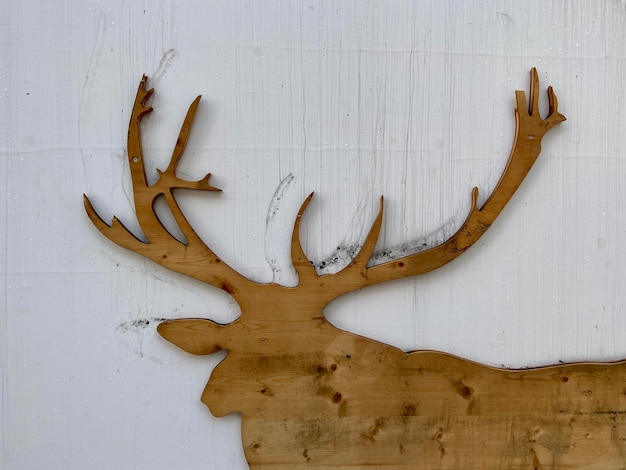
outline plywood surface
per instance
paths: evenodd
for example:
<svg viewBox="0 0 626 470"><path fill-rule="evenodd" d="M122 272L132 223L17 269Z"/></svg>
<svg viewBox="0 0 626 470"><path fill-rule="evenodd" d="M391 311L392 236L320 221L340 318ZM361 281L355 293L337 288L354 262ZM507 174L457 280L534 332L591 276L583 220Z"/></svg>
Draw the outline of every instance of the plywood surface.
<svg viewBox="0 0 626 470"><path fill-rule="evenodd" d="M151 185L146 178L140 132L141 119L153 109L146 104L154 90L147 88L147 76L140 81L129 126L128 153L138 219L146 240L138 239L115 218L110 226L100 218L87 198L84 205L93 224L113 242L147 257L165 267L226 291L241 306L241 318L224 326L207 319L166 320L157 327L162 336L190 353L204 355L227 349L227 357L214 370L201 398L216 417L238 412L242 414L242 444L250 468L390 468L587 468L592 466L623 468L626 430L622 419L626 410L626 363L565 365L520 371L491 368L443 353L424 351L406 353L383 343L342 331L329 323L322 313L325 306L338 296L367 286L437 270L464 253L485 234L528 174L539 155L543 136L563 120L553 88L548 88L548 113L542 118L539 109L539 81L536 69L531 70L528 102L524 91L516 91L515 134L511 154L496 187L479 207L478 189L474 187L469 215L452 236L435 247L380 264L370 263L383 221L383 202L367 237L349 265L335 274L320 275L301 247L300 225L313 194L304 201L296 219L291 242L291 257L299 280L294 287L252 282L233 270L197 235L179 207L174 191L181 189L217 190L205 179L194 183L179 179L176 173L200 100L194 100L183 123L168 169ZM155 211L155 198L163 196L184 239L167 229Z"/></svg>

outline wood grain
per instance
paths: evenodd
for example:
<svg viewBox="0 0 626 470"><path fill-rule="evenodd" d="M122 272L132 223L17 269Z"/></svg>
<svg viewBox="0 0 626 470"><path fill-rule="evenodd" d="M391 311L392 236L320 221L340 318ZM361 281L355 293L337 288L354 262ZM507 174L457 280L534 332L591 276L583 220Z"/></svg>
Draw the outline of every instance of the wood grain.
<svg viewBox="0 0 626 470"><path fill-rule="evenodd" d="M230 354L214 371L201 398L216 417L241 411L244 451L251 468L409 468L624 468L623 451L626 445L626 363L600 364L575 364L524 370L495 369L442 353L422 351L407 354L390 346L338 330L320 317L305 323L287 318L267 321L238 321L226 326L200 319L165 322L158 327L163 336L195 354L206 354L226 347Z"/></svg>
<svg viewBox="0 0 626 470"><path fill-rule="evenodd" d="M197 236L178 207L173 188L218 190L208 184L208 176L200 182L186 182L176 177L176 167L184 149L199 100L194 100L186 117L169 166L155 185L148 185L144 172L139 127L142 116L152 110L145 105L153 90L146 90L146 76L140 82L129 129L129 153L138 217L147 240L139 240L116 221L110 227L99 218L85 197L86 210L94 224L115 243L140 253L166 267L225 290L237 300L243 315L233 323L221 325L205 319L187 319L162 322L157 329L162 336L192 354L208 354L225 349L230 352L214 371L201 398L215 416L241 412L243 447L251 469L316 468L625 468L626 361L610 364L576 364L524 370L508 370L491 368L439 352L422 351L407 353L385 344L342 331L329 323L321 312L330 301L345 293L381 282L432 271L460 256L486 232L529 172L541 150L541 139L552 127L566 119L559 113L555 93L548 87L549 111L545 119L538 112L538 76L532 69L528 107L524 91L516 92L516 134L509 161L496 187L482 207L477 207L478 191L473 189L471 210L465 222L452 237L436 247L376 266L368 266L383 220L383 204L359 253L345 269L334 275L319 276L299 243L300 220L313 195L305 200L295 222L290 253L300 280L295 288L251 282L228 266ZM154 199L163 194L186 240L178 240L163 227L153 210Z"/></svg>

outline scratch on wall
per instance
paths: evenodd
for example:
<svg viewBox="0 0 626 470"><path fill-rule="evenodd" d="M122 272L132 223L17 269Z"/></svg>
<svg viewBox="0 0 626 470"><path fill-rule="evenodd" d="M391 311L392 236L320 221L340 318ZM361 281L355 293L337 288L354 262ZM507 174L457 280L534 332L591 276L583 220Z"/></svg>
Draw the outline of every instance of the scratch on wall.
<svg viewBox="0 0 626 470"><path fill-rule="evenodd" d="M95 193L90 195L90 199L96 210L104 220L110 219L114 216L112 206L116 208L115 213L126 226L141 239L146 240L134 217L128 215L133 214L134 203L132 195L130 177L126 169L126 154L125 150L116 151L110 142L107 156L110 160L112 174L119 174L120 170L124 176L122 180L113 181L109 188L110 194L105 200L111 202L103 204L98 200L98 180L88 176L91 168L100 165L96 160L106 151L102 144L97 144L92 131L103 124L101 120L104 105L110 106L110 98L100 91L107 86L106 74L110 72L103 73L109 63L107 43L107 27L109 23L107 15L104 11L100 11L93 45L91 49L88 69L82 86L78 114L78 145L84 177L87 184L86 193ZM126 203L124 208L116 207L122 200Z"/></svg>
<svg viewBox="0 0 626 470"><path fill-rule="evenodd" d="M147 328L153 323L157 323L168 320L164 318L139 318L132 321L124 322L119 325L115 330L120 332L127 333L133 331L145 330Z"/></svg>
<svg viewBox="0 0 626 470"><path fill-rule="evenodd" d="M138 318L134 320L121 323L115 328L115 336L119 341L141 357L145 357L157 363L161 363L160 359L152 355L145 353L143 346L144 338L148 329L152 330L152 336L156 337L154 329L158 323L167 320L164 318L159 318L153 317L151 318Z"/></svg>
<svg viewBox="0 0 626 470"><path fill-rule="evenodd" d="M107 19L105 13L101 12L98 18L98 23L96 37L94 46L92 50L87 75L84 80L79 107L78 134L78 142L85 181L88 181L85 160L91 156L86 157L82 141L82 129L85 125L86 114L88 114L90 102L87 97L91 95L93 84L92 78L98 69L104 43L104 38L106 31L106 27Z"/></svg>
<svg viewBox="0 0 626 470"><path fill-rule="evenodd" d="M378 251L373 254L368 263L368 267L384 263L406 256L430 249L442 243L453 235L459 227L459 220L463 220L465 212L460 211L458 215L453 217L445 223L442 227L435 231L422 237L416 239L396 246Z"/></svg>
<svg viewBox="0 0 626 470"><path fill-rule="evenodd" d="M151 86L156 86L161 78L171 66L175 57L176 53L175 49L173 47L163 54L156 72L154 72L152 80L153 85Z"/></svg>
<svg viewBox="0 0 626 470"><path fill-rule="evenodd" d="M372 255L368 263L368 267L381 264L435 247L451 237L455 233L466 214L466 209L461 209L458 213L437 230L422 237L388 248L377 251ZM320 274L335 273L347 266L361 250L363 241L369 228L364 222L365 205L361 204L351 223L347 233L344 239L333 254L315 265L316 269Z"/></svg>
<svg viewBox="0 0 626 470"><path fill-rule="evenodd" d="M365 214L367 207L366 201L361 201L349 225L347 232L335 251L331 256L314 265L319 274L336 273L348 265L360 251L367 232L369 231L370 226L365 223Z"/></svg>
<svg viewBox="0 0 626 470"><path fill-rule="evenodd" d="M277 220L277 215L280 211L281 201L283 201L286 191L296 183L296 179L294 175L290 173L281 182L275 192L270 203L266 217L265 244L265 257L272 271L272 278L273 282L297 285L297 281L294 269L289 256L281 262L282 257L278 247L284 245L280 243L285 237L285 229Z"/></svg>
<svg viewBox="0 0 626 470"><path fill-rule="evenodd" d="M265 257L271 269L273 277L273 282L292 287L297 285L297 275L291 262L290 251L285 251L285 246L290 246L291 230L285 227L283 222L278 216L284 203L286 191L294 186L297 180L295 176L291 173L283 179L274 193L267 212L265 238ZM325 259L313 264L319 275L336 273L347 266L358 254L362 248L366 236L372 224L366 221L367 203L362 200L349 225L347 232L333 253ZM369 260L368 266L373 266L387 262L432 248L442 243L453 235L466 216L467 208L460 208L458 212L440 228L433 232L421 237L392 247L376 251Z"/></svg>

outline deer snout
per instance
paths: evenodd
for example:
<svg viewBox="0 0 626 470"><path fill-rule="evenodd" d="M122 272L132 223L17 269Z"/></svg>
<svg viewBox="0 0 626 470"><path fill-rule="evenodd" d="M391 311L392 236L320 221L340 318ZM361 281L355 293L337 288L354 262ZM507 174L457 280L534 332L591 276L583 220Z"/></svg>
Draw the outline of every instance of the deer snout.
<svg viewBox="0 0 626 470"><path fill-rule="evenodd" d="M223 417L231 413L237 412L241 410L241 403L236 397L237 394L226 384L220 383L220 380L212 375L206 385L201 397L201 402L204 403L214 417ZM225 363L227 359L218 365L216 369Z"/></svg>

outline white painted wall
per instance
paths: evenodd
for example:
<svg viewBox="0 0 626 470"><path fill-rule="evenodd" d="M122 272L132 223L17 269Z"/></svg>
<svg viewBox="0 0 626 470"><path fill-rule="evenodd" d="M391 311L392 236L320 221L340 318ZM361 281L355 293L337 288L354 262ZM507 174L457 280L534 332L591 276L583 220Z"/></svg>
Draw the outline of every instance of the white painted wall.
<svg viewBox="0 0 626 470"><path fill-rule="evenodd" d="M437 272L372 288L339 298L325 312L337 326L407 349L438 349L488 364L521 367L582 360L612 360L626 357L626 323L624 278L626 230L626 1L535 1L215 1L208 2L71 0L51 2L3 0L0 17L0 222L1 244L0 363L2 391L0 461L2 469L246 469L236 416L214 420L198 399L217 357L191 357L157 337L152 319L203 316L226 323L239 313L225 293L167 271L110 243L86 220L81 195L87 192L102 216L133 220L124 144L130 108L141 73L148 73L155 88L154 113L144 121L144 147L154 169L166 164L187 106L197 93L205 96L184 162L184 176L199 177L209 170L224 193L185 197L184 206L203 237L233 266L254 280L272 280L265 253L285 264L290 226L306 193L317 191L304 223L304 247L314 261L324 261L340 243L355 243L373 218L380 193L386 196L386 219L378 248L391 248L459 224L469 205L470 187L477 185L485 197L500 176L513 138L514 90L528 88L528 69L537 65L543 87L553 84L568 121L547 135L540 160L495 226L468 254ZM280 182L291 174L296 178L286 189L275 220L266 227L267 209ZM284 283L294 282L284 272L275 278Z"/></svg>

